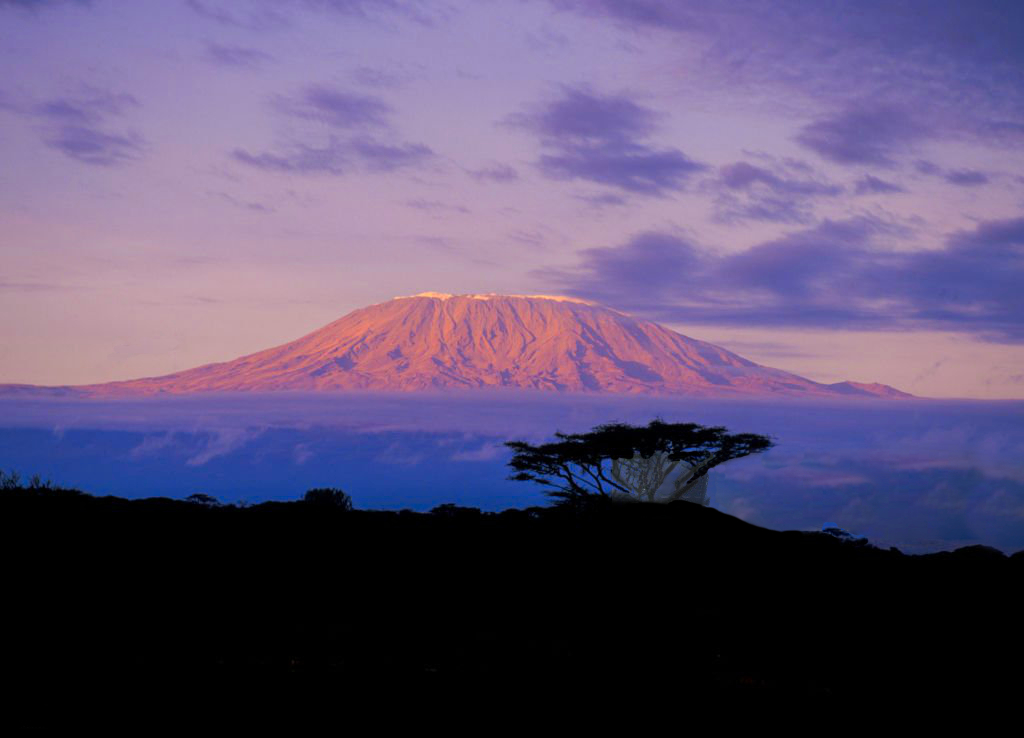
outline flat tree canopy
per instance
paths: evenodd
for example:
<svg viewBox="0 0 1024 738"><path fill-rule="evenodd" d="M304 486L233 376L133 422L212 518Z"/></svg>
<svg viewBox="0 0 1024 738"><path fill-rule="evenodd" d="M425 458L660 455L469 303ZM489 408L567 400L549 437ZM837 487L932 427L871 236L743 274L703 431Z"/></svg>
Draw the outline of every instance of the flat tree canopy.
<svg viewBox="0 0 1024 738"><path fill-rule="evenodd" d="M601 425L586 433L576 434L555 433L556 442L538 445L517 441L505 442L516 453L508 463L516 472L510 479L522 481L533 481L550 488L548 495L570 501L593 497L609 498L625 495L632 499L654 499L650 495L638 494L638 485L622 473L622 460L650 459L664 479L674 462L684 462L693 469L685 484L689 489L712 468L726 461L767 450L775 444L769 437L755 434L731 434L723 427L707 427L690 423L671 424L655 419L645 427L618 423Z"/></svg>

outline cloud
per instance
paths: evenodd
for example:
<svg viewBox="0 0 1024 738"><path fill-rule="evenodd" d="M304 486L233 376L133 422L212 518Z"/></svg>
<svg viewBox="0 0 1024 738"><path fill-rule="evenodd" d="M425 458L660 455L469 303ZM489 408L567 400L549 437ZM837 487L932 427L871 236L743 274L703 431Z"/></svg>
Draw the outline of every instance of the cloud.
<svg viewBox="0 0 1024 738"><path fill-rule="evenodd" d="M505 457L509 455L508 449L503 444L494 442L488 443L486 442L478 448L471 450L461 450L454 453L450 457L452 461L470 462L481 461L489 461Z"/></svg>
<svg viewBox="0 0 1024 738"><path fill-rule="evenodd" d="M745 201L725 193L716 199L714 220L722 224L733 225L753 220L758 221L794 224L810 223L813 219L813 211L805 201L767 194L757 196Z"/></svg>
<svg viewBox="0 0 1024 738"><path fill-rule="evenodd" d="M940 178L950 184L962 187L973 187L988 184L990 180L989 176L981 171L968 169L956 170L946 170L933 162L919 159L915 164L915 170L922 175Z"/></svg>
<svg viewBox="0 0 1024 738"><path fill-rule="evenodd" d="M44 138L45 143L52 148L83 163L102 166L112 166L138 158L143 150L143 139L136 134L122 134L108 133L89 126L63 126L48 134Z"/></svg>
<svg viewBox="0 0 1024 738"><path fill-rule="evenodd" d="M53 98L30 104L5 103L3 109L38 123L42 140L49 147L71 158L86 164L101 166L114 166L139 158L145 151L146 143L142 136L131 130L113 131L110 126L111 120L122 117L132 110L141 106L133 95L86 87L76 96Z"/></svg>
<svg viewBox="0 0 1024 738"><path fill-rule="evenodd" d="M820 195L833 196L843 193L842 187L815 180L803 180L785 177L763 168L752 165L746 162L739 162L720 168L722 181L729 188L735 190L751 190L760 184L780 194L814 196Z"/></svg>
<svg viewBox="0 0 1024 738"><path fill-rule="evenodd" d="M623 206L627 204L628 200L624 197L613 193L599 193L601 194L581 195L574 195L575 198L584 202L595 208L599 208Z"/></svg>
<svg viewBox="0 0 1024 738"><path fill-rule="evenodd" d="M57 283L33 282L16 282L0 279L0 291L23 292L40 292L59 291L76 289L80 288Z"/></svg>
<svg viewBox="0 0 1024 738"><path fill-rule="evenodd" d="M983 222L974 229L949 235L939 248L915 252L893 251L888 244L900 235L892 226L872 218L863 217L840 221L829 220L735 254L713 256L688 240L670 233L641 233L620 246L584 249L576 269L542 268L534 274L569 295L588 298L658 320L720 325L808 327L868 330L943 330L969 333L981 339L1009 343L1024 343L1024 293L1018 288L1024 281L1024 218Z"/></svg>
<svg viewBox="0 0 1024 738"><path fill-rule="evenodd" d="M139 106L138 100L133 95L122 93L113 93L103 90L87 89L83 95L77 98L56 98L45 101L35 106L34 111L36 115L57 123L78 124L97 124L106 116L123 114L128 110Z"/></svg>
<svg viewBox="0 0 1024 738"><path fill-rule="evenodd" d="M570 48L571 44L569 37L549 27L545 27L536 32L529 32L525 34L525 40L527 45L532 51L549 56L554 56Z"/></svg>
<svg viewBox="0 0 1024 738"><path fill-rule="evenodd" d="M452 212L466 214L472 212L463 205L452 205L438 201L419 198L405 201L404 204L408 207L419 210L429 212Z"/></svg>
<svg viewBox="0 0 1024 738"><path fill-rule="evenodd" d="M866 175L855 183L854 192L857 195L903 193L907 191L902 187L893 183L880 179L871 175Z"/></svg>
<svg viewBox="0 0 1024 738"><path fill-rule="evenodd" d="M339 16L349 19L370 21L389 16L401 16L420 23L429 25L448 14L447 10L419 0L237 0L230 2L223 0L186 0L188 6L199 16L221 25L255 31L277 30L291 25L289 14L304 10Z"/></svg>
<svg viewBox="0 0 1024 738"><path fill-rule="evenodd" d="M562 97L543 106L535 112L517 114L511 117L511 122L529 128L543 137L559 141L568 139L578 143L601 143L622 141L649 136L655 130L657 117L654 111L643 107L624 96L600 96L581 89L564 88Z"/></svg>
<svg viewBox="0 0 1024 738"><path fill-rule="evenodd" d="M257 427L247 428L226 426L221 428L197 430L192 432L175 429L163 429L163 432L144 435L141 441L128 452L128 458L134 461L163 456L185 456L184 464L188 467L201 467L216 458L228 455L238 451L262 436L266 429Z"/></svg>
<svg viewBox="0 0 1024 738"><path fill-rule="evenodd" d="M234 68L255 69L272 60L272 56L257 49L239 46L208 43L204 55L207 61L221 66Z"/></svg>
<svg viewBox="0 0 1024 738"><path fill-rule="evenodd" d="M243 149L236 149L231 152L232 157L237 161L252 167L268 171L298 174L328 174L338 176L346 174L356 168L378 172L389 172L418 165L434 156L432 150L421 144L388 145L366 138L345 142L332 136L324 146L319 146L296 143L279 152L251 153Z"/></svg>
<svg viewBox="0 0 1024 738"><path fill-rule="evenodd" d="M185 463L188 467L201 466L218 457L225 456L237 451L261 436L265 428L225 428L211 431L204 436L199 436L202 445L200 449L188 458Z"/></svg>
<svg viewBox="0 0 1024 738"><path fill-rule="evenodd" d="M669 2L661 2L657 0L551 0L552 4L559 9L571 10L595 17L607 16L618 21L639 26L649 26L661 29L690 31L702 25L700 10L694 12L683 3Z"/></svg>
<svg viewBox="0 0 1024 738"><path fill-rule="evenodd" d="M255 153L237 147L230 153L233 159L249 166L269 171L306 175L325 174L340 176L355 171L389 172L422 164L435 155L425 144L382 141L380 135L393 135L389 120L393 112L389 105L377 97L349 92L322 85L311 85L292 96L274 98L273 107L281 114L313 124L313 128L305 131L302 138L294 137L274 150ZM346 139L337 135L337 131L351 131L352 135ZM374 135L367 134L366 130L374 130Z"/></svg>
<svg viewBox="0 0 1024 738"><path fill-rule="evenodd" d="M319 147L297 143L287 147L285 151L277 153L266 152L254 154L242 149L236 149L231 152L232 157L237 161L252 167L268 171L298 174L322 174L341 175L347 172L348 149L345 144L332 137L325 146Z"/></svg>
<svg viewBox="0 0 1024 738"><path fill-rule="evenodd" d="M15 8L29 11L33 11L49 7L64 5L91 6L94 0L0 0L0 9L7 8Z"/></svg>
<svg viewBox="0 0 1024 738"><path fill-rule="evenodd" d="M298 443L293 450L292 457L296 465L301 466L315 456L314 452L310 450L308 443Z"/></svg>
<svg viewBox="0 0 1024 738"><path fill-rule="evenodd" d="M254 31L276 30L289 26L289 20L277 10L266 7L259 7L259 2L227 3L214 0L186 0L186 5L199 16L207 20L223 26Z"/></svg>
<svg viewBox="0 0 1024 738"><path fill-rule="evenodd" d="M241 200L225 192L210 192L209 194L222 200L239 209L266 214L275 212L274 208L268 206L258 202Z"/></svg>
<svg viewBox="0 0 1024 738"><path fill-rule="evenodd" d="M639 296L650 296L639 299L655 301L675 298L682 290L682 283L688 280L690 275L701 275L708 270L709 258L703 255L694 244L675 235L651 231L639 234L621 247L584 249L581 254L585 266L574 271L542 270L537 275L546 281L555 283L572 295L589 294L597 301L611 305L634 306Z"/></svg>
<svg viewBox="0 0 1024 738"><path fill-rule="evenodd" d="M486 181L500 183L506 183L518 180L519 176L518 171L510 166L498 163L474 170L468 170L469 175L478 181Z"/></svg>
<svg viewBox="0 0 1024 738"><path fill-rule="evenodd" d="M351 93L321 85L313 85L304 89L295 97L278 99L276 104L284 112L292 116L323 123L333 128L341 129L386 127L388 118L392 112L391 107L379 98L367 95Z"/></svg>
<svg viewBox="0 0 1024 738"><path fill-rule="evenodd" d="M989 183L989 178L985 173L975 170L958 170L946 172L944 177L947 182L960 186L965 186L969 187L982 185Z"/></svg>
<svg viewBox="0 0 1024 738"><path fill-rule="evenodd" d="M869 165L890 167L895 164L893 157L904 153L907 148L929 135L929 129L900 108L882 106L864 107L853 107L831 116L813 122L803 127L795 139L797 143L815 152L826 159L843 165Z"/></svg>
<svg viewBox="0 0 1024 738"><path fill-rule="evenodd" d="M407 74L388 71L364 66L353 69L350 73L350 77L355 83L365 87L377 89L396 89L405 85L411 81L411 77Z"/></svg>
<svg viewBox="0 0 1024 738"><path fill-rule="evenodd" d="M676 150L654 150L639 145L622 143L613 145L606 144L582 147L570 145L557 154L542 155L539 163L540 169L552 179L581 179L620 188L633 193L649 195L662 195L668 190L680 190L691 174L703 170L704 166L695 162Z"/></svg>
<svg viewBox="0 0 1024 738"><path fill-rule="evenodd" d="M800 162L774 164L771 169L740 161L720 168L718 180L712 183L712 189L717 190L715 218L718 222L730 224L751 220L788 223L807 223L813 219L812 201L817 198L838 196L845 191L842 187L822 180L791 174L794 169L803 173L810 169Z"/></svg>
<svg viewBox="0 0 1024 738"><path fill-rule="evenodd" d="M400 144L391 144L383 143L374 139L364 137L357 139L353 139L350 143L351 150L368 168L375 171L388 172L401 168L415 166L424 162L433 156L433 151L425 145L408 143Z"/></svg>
<svg viewBox="0 0 1024 738"><path fill-rule="evenodd" d="M558 180L584 180L643 195L660 196L669 191L680 191L692 175L707 168L704 164L692 160L678 149L653 147L644 141L657 129L658 114L623 95L600 95L581 88L563 88L561 96L530 111L513 114L506 119L506 124L527 130L537 135L544 151L536 165L547 177Z"/></svg>
<svg viewBox="0 0 1024 738"><path fill-rule="evenodd" d="M685 69L685 76L715 91L726 88L757 93L798 95L817 104L842 109L858 101L869 100L881 105L898 106L922 115L938 134L967 134L987 143L1024 138L1024 88L1019 83L1020 68L1024 65L1024 6L999 0L979 0L967 4L956 0L911 0L895 3L836 0L827 4L790 0L701 3L678 0L547 0L557 8L648 36L652 33L675 36L674 43L700 51L699 59Z"/></svg>
<svg viewBox="0 0 1024 738"><path fill-rule="evenodd" d="M371 19L383 15L390 14L403 16L420 23L428 25L439 19L446 17L451 12L441 4L422 0L294 0L297 4L313 10L336 13L344 16Z"/></svg>

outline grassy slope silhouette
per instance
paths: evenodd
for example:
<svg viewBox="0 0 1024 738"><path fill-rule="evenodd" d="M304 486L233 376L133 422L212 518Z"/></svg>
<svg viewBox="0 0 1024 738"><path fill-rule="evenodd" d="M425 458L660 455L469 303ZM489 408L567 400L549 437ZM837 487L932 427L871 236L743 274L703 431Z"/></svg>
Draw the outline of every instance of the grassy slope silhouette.
<svg viewBox="0 0 1024 738"><path fill-rule="evenodd" d="M485 693L507 706L542 695L601 695L614 686L709 704L853 704L885 696L906 700L948 697L996 698L1015 689L1002 668L1022 656L1014 598L1024 567L1024 551L1010 557L983 546L918 557L846 542L826 534L770 531L689 502L540 507L492 513L446 504L426 513L348 509L343 495L321 491L302 501L226 507L214 501L96 497L35 482L27 486L8 482L0 493L2 538L7 568L7 668L19 677L11 696L24 726L133 720L170 722L214 714L233 721L299 714L333 720L372 694L396 700L415 698L457 710L449 696Z"/></svg>

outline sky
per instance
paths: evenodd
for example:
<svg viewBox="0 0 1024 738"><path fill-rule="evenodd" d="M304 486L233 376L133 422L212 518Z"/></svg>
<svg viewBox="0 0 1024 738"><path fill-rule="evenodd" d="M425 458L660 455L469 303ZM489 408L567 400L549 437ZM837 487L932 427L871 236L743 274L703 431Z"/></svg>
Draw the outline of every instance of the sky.
<svg viewBox="0 0 1024 738"><path fill-rule="evenodd" d="M632 0L232 0L0 0L0 383L73 384L151 376L232 358L292 340L362 306L418 292L564 294L597 301L817 381L877 381L931 397L1024 398L1024 7L1018 2L736 0L731 2Z"/></svg>

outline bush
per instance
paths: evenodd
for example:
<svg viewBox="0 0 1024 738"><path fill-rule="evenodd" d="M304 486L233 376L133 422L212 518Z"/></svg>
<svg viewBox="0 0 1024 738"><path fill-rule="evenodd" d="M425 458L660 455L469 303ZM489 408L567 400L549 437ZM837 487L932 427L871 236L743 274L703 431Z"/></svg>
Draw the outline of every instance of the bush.
<svg viewBox="0 0 1024 738"><path fill-rule="evenodd" d="M352 510L353 506L351 498L343 490L336 488L315 488L307 491L302 499L304 503L315 505L322 507L348 511Z"/></svg>

